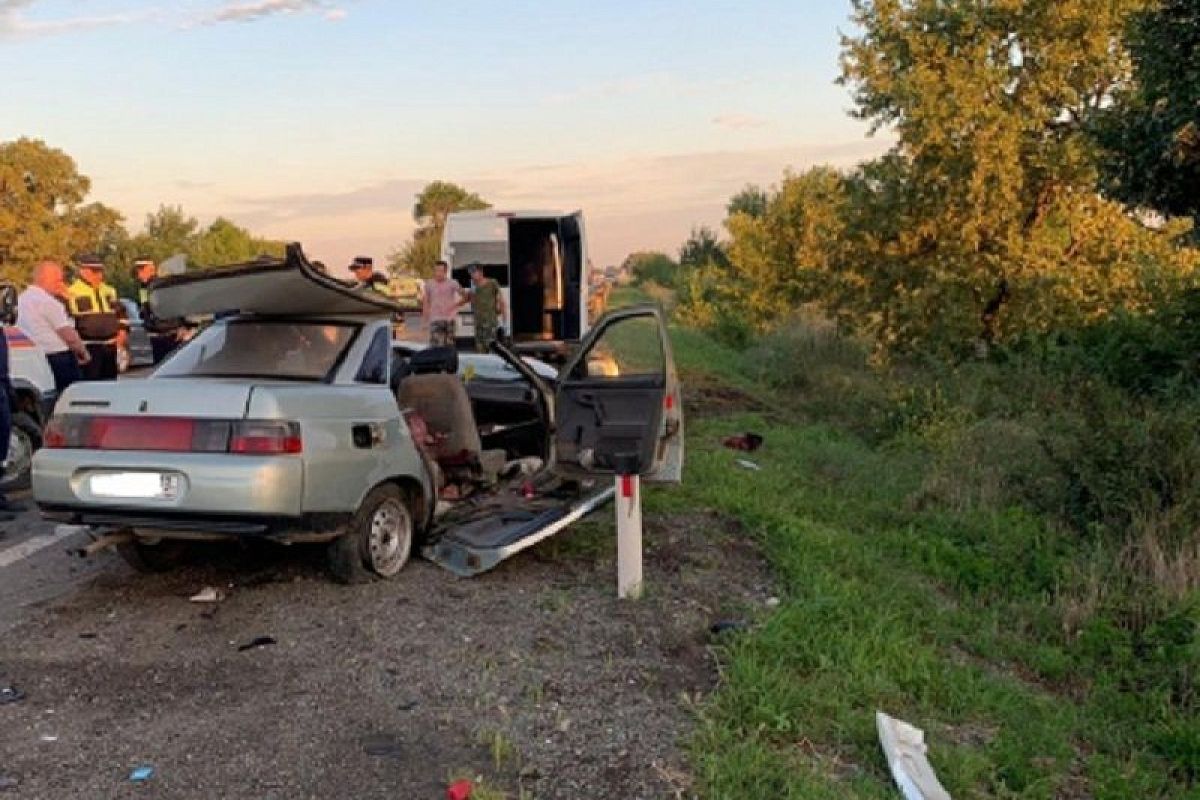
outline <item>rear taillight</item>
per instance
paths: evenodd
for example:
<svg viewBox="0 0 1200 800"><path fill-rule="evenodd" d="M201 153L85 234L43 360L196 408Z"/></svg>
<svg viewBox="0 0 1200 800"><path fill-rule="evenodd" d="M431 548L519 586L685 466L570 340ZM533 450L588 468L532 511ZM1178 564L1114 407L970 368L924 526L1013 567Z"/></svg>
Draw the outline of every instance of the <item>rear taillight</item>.
<svg viewBox="0 0 1200 800"><path fill-rule="evenodd" d="M131 417L76 415L54 415L48 424L43 436L43 446L53 449L77 449L131 451L258 454L291 454L303 452L299 425L294 422L243 420L234 421L164 417Z"/></svg>
<svg viewBox="0 0 1200 800"><path fill-rule="evenodd" d="M229 444L229 452L245 454L296 454L302 452L302 440L299 425L294 422L256 421L242 421L235 424Z"/></svg>

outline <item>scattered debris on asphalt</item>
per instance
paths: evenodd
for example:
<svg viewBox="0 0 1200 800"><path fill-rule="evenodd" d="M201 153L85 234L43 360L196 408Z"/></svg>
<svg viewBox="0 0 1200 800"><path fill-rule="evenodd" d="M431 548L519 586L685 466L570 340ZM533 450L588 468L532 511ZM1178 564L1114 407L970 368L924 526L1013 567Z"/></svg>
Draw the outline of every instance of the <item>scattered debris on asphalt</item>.
<svg viewBox="0 0 1200 800"><path fill-rule="evenodd" d="M54 743L58 741L58 735L40 735L40 741L47 743Z"/></svg>
<svg viewBox="0 0 1200 800"><path fill-rule="evenodd" d="M412 700L407 702L402 703L398 706L398 710L403 711L411 711L415 709L419 704L417 700Z"/></svg>
<svg viewBox="0 0 1200 800"><path fill-rule="evenodd" d="M221 590L215 587L210 586L206 586L197 593L190 597L189 601L195 603L216 603L222 601L225 596Z"/></svg>
<svg viewBox="0 0 1200 800"><path fill-rule="evenodd" d="M93 640L99 637L95 632L82 632L78 634L78 639L89 640Z"/></svg>
<svg viewBox="0 0 1200 800"><path fill-rule="evenodd" d="M737 459L736 461L737 465L744 469L752 471L761 471L761 466L754 462L744 459Z"/></svg>
<svg viewBox="0 0 1200 800"><path fill-rule="evenodd" d="M455 782L448 787L446 795L447 800L469 800L473 791L473 783L469 780L464 779Z"/></svg>
<svg viewBox="0 0 1200 800"><path fill-rule="evenodd" d="M18 779L13 777L0 775L0 792L8 791L16 788L20 783Z"/></svg>
<svg viewBox="0 0 1200 800"><path fill-rule="evenodd" d="M22 690L13 685L0 687L0 706L21 702L26 696Z"/></svg>
<svg viewBox="0 0 1200 800"><path fill-rule="evenodd" d="M273 645L277 643L273 637L269 636L259 636L244 644L238 647L238 652L243 652L261 647Z"/></svg>
<svg viewBox="0 0 1200 800"><path fill-rule="evenodd" d="M893 777L906 800L951 800L949 793L942 787L926 757L927 750L923 731L906 722L893 718L882 712L877 712L876 717L878 735Z"/></svg>
<svg viewBox="0 0 1200 800"><path fill-rule="evenodd" d="M364 752L368 755L378 757L401 757L403 750L402 744L397 737L389 734L377 734L364 737L361 741Z"/></svg>
<svg viewBox="0 0 1200 800"><path fill-rule="evenodd" d="M726 437L722 440L722 444L726 447L732 449L749 452L753 452L759 449L764 443L764 439L761 435L751 432L746 432L741 434Z"/></svg>
<svg viewBox="0 0 1200 800"><path fill-rule="evenodd" d="M140 783L148 780L154 775L154 768L149 766L141 766L134 769L130 774L129 779L131 782Z"/></svg>

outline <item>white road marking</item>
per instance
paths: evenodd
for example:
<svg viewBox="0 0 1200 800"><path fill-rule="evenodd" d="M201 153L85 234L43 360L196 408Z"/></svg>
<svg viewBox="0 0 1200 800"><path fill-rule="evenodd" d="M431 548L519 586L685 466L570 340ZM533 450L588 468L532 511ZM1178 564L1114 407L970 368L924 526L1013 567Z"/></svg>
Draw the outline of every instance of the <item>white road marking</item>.
<svg viewBox="0 0 1200 800"><path fill-rule="evenodd" d="M71 525L58 525L54 533L35 536L13 546L0 551L0 569L13 565L50 546L60 543L73 536L88 531L87 526Z"/></svg>

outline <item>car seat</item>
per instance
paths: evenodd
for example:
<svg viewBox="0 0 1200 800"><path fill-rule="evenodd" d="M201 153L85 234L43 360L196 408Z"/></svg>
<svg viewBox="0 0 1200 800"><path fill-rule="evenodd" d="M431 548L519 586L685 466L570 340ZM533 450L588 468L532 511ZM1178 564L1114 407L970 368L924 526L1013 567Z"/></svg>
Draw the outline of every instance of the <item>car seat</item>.
<svg viewBox="0 0 1200 800"><path fill-rule="evenodd" d="M469 397L461 379L455 374L436 372L409 375L402 380L397 391L397 401L402 409L412 409L424 419L429 432L434 438L433 457L448 477L464 477L490 485L495 483L506 462L506 453L502 450L483 450Z"/></svg>

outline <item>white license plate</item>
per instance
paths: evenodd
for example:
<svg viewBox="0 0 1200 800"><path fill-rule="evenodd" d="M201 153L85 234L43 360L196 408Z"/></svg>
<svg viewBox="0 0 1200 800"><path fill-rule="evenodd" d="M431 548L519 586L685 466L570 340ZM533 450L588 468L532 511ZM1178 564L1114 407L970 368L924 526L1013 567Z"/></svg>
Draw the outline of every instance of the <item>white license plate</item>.
<svg viewBox="0 0 1200 800"><path fill-rule="evenodd" d="M89 486L92 494L98 497L132 499L175 499L179 494L182 478L177 474L153 472L121 472L98 474L90 476Z"/></svg>

